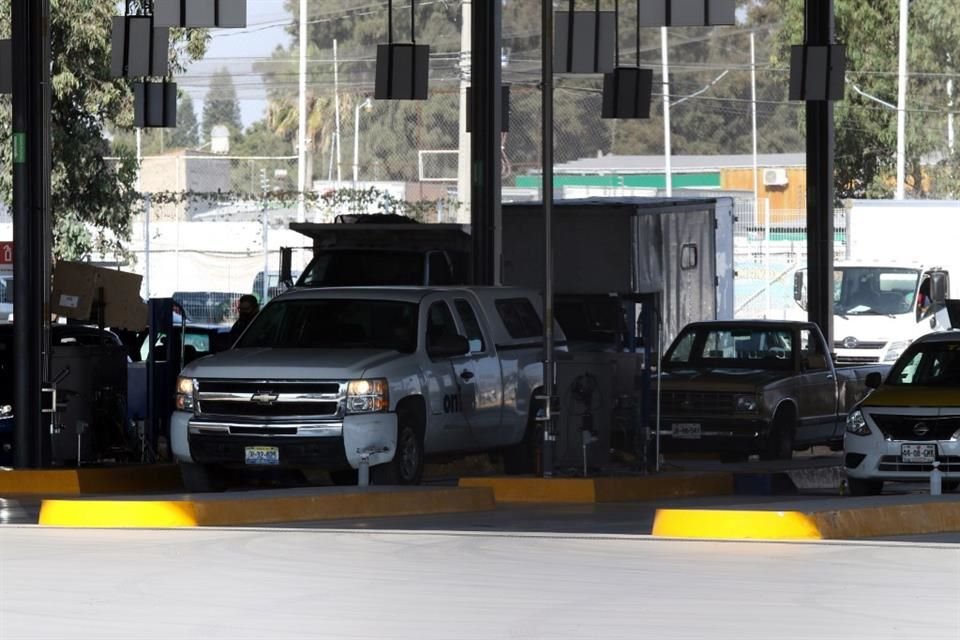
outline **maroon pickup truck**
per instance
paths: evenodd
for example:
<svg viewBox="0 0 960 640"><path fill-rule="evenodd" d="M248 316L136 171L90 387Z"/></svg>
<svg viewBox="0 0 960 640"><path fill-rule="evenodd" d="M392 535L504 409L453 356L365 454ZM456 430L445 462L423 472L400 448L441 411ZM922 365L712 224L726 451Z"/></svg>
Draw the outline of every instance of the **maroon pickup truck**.
<svg viewBox="0 0 960 640"><path fill-rule="evenodd" d="M661 448L665 451L699 451L718 452L737 459L757 452L765 459L789 459L795 449L826 444L837 449L841 448L846 415L869 391L864 379L873 370L886 375L889 365L836 366L817 325L806 322L739 320L700 322L685 326L664 355L661 391Z"/></svg>

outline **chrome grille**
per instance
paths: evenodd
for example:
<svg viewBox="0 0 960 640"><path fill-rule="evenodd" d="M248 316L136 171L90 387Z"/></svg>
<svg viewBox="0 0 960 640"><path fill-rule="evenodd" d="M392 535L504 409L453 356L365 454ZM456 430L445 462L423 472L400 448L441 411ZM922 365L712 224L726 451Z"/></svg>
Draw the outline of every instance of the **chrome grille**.
<svg viewBox="0 0 960 640"><path fill-rule="evenodd" d="M697 392L675 391L663 391L661 398L661 408L663 412L671 415L717 413L731 413L734 409L734 398L732 394L721 392Z"/></svg>
<svg viewBox="0 0 960 640"><path fill-rule="evenodd" d="M251 381L199 380L197 384L198 414L217 416L279 418L306 417L317 418L335 417L341 414L341 405L346 393L346 383L326 381L319 382L303 381Z"/></svg>
<svg viewBox="0 0 960 640"><path fill-rule="evenodd" d="M923 416L907 416L871 413L870 416L885 437L891 440L900 441L918 441L949 440L960 428L960 416L927 417ZM921 435L916 432L916 427L921 424L926 428L927 432Z"/></svg>
<svg viewBox="0 0 960 640"><path fill-rule="evenodd" d="M846 356L838 354L835 359L838 364L870 364L879 362L879 357L861 356Z"/></svg>
<svg viewBox="0 0 960 640"><path fill-rule="evenodd" d="M891 455L887 455L882 457L878 467L878 471L899 472L915 472L928 473L934 469L932 463L903 463L901 456ZM938 469L944 473L960 473L960 456L937 456L936 460L940 463Z"/></svg>
<svg viewBox="0 0 960 640"><path fill-rule="evenodd" d="M881 349L887 344L884 342L859 342L854 346L849 347L844 345L843 341L834 341L834 347L838 349L848 349L855 350L864 349L862 350L871 349Z"/></svg>

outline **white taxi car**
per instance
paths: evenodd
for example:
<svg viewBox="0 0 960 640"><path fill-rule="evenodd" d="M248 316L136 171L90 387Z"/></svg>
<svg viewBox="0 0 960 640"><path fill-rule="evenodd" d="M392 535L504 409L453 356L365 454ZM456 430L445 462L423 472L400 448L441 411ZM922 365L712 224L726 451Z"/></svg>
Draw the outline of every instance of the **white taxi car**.
<svg viewBox="0 0 960 640"><path fill-rule="evenodd" d="M881 381L879 374L868 375L867 384L876 389L848 415L844 440L844 459L850 492L855 495L879 494L885 481L928 482L935 462L939 462L944 492L955 490L960 483L960 330L929 334L914 341L898 359L885 380Z"/></svg>

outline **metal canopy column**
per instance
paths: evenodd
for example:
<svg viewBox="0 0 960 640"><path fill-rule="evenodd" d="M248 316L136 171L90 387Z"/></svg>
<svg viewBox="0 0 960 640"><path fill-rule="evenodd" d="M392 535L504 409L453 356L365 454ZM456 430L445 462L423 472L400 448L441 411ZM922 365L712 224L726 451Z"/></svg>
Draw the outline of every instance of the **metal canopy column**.
<svg viewBox="0 0 960 640"><path fill-rule="evenodd" d="M819 326L829 345L833 344L832 327L833 305L834 148L834 109L832 100L806 101L807 222L808 278L808 319ZM806 0L805 7L806 45L827 45L833 42L834 23L833 0Z"/></svg>
<svg viewBox="0 0 960 640"><path fill-rule="evenodd" d="M496 285L499 278L499 239L501 208L501 37L502 0L473 0L472 7L470 80L471 84L471 214L473 253L473 277L475 284Z"/></svg>
<svg viewBox="0 0 960 640"><path fill-rule="evenodd" d="M45 375L44 344L50 315L44 313L48 296L47 275L50 271L46 238L50 172L49 135L50 100L49 81L50 44L49 39L49 0L21 0L12 3L12 46L14 75L12 104L13 132L14 310L14 379L15 463L17 467L37 467L48 463L50 441L42 419L42 382Z"/></svg>

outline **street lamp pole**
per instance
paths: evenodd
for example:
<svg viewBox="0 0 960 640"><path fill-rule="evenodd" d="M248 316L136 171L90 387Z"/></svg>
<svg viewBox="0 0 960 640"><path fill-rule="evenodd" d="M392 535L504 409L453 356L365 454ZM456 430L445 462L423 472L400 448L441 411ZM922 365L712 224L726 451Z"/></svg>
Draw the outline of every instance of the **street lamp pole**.
<svg viewBox="0 0 960 640"><path fill-rule="evenodd" d="M363 102L356 105L355 109L353 149L353 189L356 190L358 183L358 174L359 166L358 162L359 146L359 118L361 109L369 109L372 105L370 98L366 98Z"/></svg>

